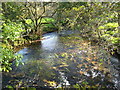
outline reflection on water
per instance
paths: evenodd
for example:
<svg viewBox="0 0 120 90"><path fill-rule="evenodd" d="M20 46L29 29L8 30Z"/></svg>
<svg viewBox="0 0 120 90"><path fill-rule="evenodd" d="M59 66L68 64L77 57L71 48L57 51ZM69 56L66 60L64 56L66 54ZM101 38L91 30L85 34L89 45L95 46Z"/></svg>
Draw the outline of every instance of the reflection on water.
<svg viewBox="0 0 120 90"><path fill-rule="evenodd" d="M54 50L54 48L55 50L58 45L58 37L57 33L53 33L55 34L51 33L47 35L44 35L45 40L42 40L42 47L41 47L43 51L45 50L50 51Z"/></svg>
<svg viewBox="0 0 120 90"><path fill-rule="evenodd" d="M23 87L28 87L32 86L37 87L49 87L47 88L54 87L65 87L69 86L74 87L78 87L82 86L89 87L105 87L112 88L116 87L119 88L119 72L112 65L112 63L109 63L109 57L107 53L98 46L91 46L91 44L90 43L83 40L79 37L71 35L67 36L63 35L64 36L59 35L55 32L43 35L44 40L41 42L34 43L28 47L26 47L18 52L16 53L24 55L23 56L23 60L22 61L26 64L24 65L19 65L22 67L14 67L14 69L9 73L4 75L3 78L3 87L6 87L6 85L16 86ZM112 58L113 62L114 62L118 61L113 59ZM114 64L119 66L120 64L116 63L118 64Z"/></svg>
<svg viewBox="0 0 120 90"><path fill-rule="evenodd" d="M41 48L41 43L39 42L34 44L33 45L23 49L18 52L18 54L22 54L24 58L23 57L23 61L30 60L36 60L42 57L40 55L42 51L40 48Z"/></svg>

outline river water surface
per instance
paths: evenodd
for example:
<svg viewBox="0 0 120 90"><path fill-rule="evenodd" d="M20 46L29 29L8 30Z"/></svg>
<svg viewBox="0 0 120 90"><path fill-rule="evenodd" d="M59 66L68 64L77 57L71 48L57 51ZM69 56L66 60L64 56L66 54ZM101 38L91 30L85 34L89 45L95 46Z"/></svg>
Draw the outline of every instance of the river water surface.
<svg viewBox="0 0 120 90"><path fill-rule="evenodd" d="M22 54L23 56L22 63L23 61L24 65L20 65L16 68L13 64L13 70L9 73L3 74L3 88L8 86L9 85L13 87L40 87L53 88L68 87L66 88L72 87L77 88L81 87L85 87L90 88L90 87L95 88L93 87L100 88L104 88L119 89L120 87L120 78L119 80L120 75L119 71L120 69L120 65L119 61L115 58L114 57L110 57L100 46L94 45L90 45L92 44L88 41L82 39L79 34L72 33L68 31L67 34L59 35L58 33L54 32L46 34L43 35L44 40L40 41L42 42L33 43L27 47L25 47L17 52L17 54Z"/></svg>

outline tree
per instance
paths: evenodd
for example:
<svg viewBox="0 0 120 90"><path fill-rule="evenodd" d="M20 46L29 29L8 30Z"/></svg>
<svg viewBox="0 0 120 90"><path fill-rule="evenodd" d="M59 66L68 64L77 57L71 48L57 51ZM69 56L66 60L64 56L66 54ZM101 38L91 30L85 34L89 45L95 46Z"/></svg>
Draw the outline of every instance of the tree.
<svg viewBox="0 0 120 90"><path fill-rule="evenodd" d="M51 22L46 19L50 18L53 18L54 14L55 16L56 11L55 11L57 3L52 3L42 2L44 3L36 2L23 2L19 3L15 2L16 3L12 2L5 2L7 3L3 3L3 11L4 15L6 18L7 19L11 19L9 20L14 22L18 21L22 22L25 27L26 33L23 34L28 35L30 34L33 35L37 34L37 36L41 36L42 34L42 29L44 25L54 22L52 20Z"/></svg>
<svg viewBox="0 0 120 90"><path fill-rule="evenodd" d="M0 59L0 63L2 63L1 68L0 66L0 71L6 71L8 72L12 69L11 66L14 60L16 62L16 66L17 64L18 66L21 55L15 55L14 47L19 45L20 42L22 45L25 40L22 38L24 38L23 33L27 33L25 34L28 35L30 31L31 36L33 33L33 38L39 30L42 24L46 24L46 22L42 20L43 18L47 17L51 17L53 16L55 12L50 12L52 13L51 14L47 14L47 8L49 12L49 9L51 9L53 5L54 7L54 3L43 3L43 5L39 3L35 2L33 3L27 2L23 3L11 2L3 2L1 8L0 8L2 12L0 15L2 24L0 28L2 33L1 34L0 32L2 41L1 45L2 49L1 48L2 54L2 58ZM39 35L41 36L42 29L41 31L40 29ZM48 8L46 7L51 6ZM54 9L52 10L54 11ZM51 23L50 21L49 23Z"/></svg>
<svg viewBox="0 0 120 90"><path fill-rule="evenodd" d="M68 2L66 3L59 3L58 16L59 25L61 29L71 29L75 30L76 29L80 31L82 33L79 35L88 39L92 42L96 42L100 45L104 46L104 48L109 48L109 46L112 50L117 49L119 48L120 34L118 29L119 25L119 13L118 6L119 8L119 3L113 2L114 3L108 2L91 2L83 3L85 2L73 3ZM62 25L65 24L64 26ZM66 22L67 20L67 24Z"/></svg>

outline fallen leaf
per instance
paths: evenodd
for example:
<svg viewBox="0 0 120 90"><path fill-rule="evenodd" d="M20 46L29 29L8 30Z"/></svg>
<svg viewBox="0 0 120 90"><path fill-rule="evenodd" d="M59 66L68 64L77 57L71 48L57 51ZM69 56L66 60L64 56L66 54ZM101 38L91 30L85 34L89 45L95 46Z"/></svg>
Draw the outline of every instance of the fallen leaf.
<svg viewBox="0 0 120 90"><path fill-rule="evenodd" d="M49 81L45 79L43 81L47 83L48 85L53 87L57 85L58 84L54 81Z"/></svg>
<svg viewBox="0 0 120 90"><path fill-rule="evenodd" d="M82 71L78 72L81 74L84 74L84 72Z"/></svg>

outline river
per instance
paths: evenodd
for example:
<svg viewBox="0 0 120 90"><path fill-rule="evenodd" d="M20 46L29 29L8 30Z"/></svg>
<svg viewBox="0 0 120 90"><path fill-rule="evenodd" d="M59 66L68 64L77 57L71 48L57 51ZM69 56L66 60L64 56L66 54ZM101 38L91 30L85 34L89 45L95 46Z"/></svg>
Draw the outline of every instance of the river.
<svg viewBox="0 0 120 90"><path fill-rule="evenodd" d="M96 88L104 88L119 89L120 87L120 72L119 74L120 66L120 62L116 58L109 56L109 54L99 46L95 45L90 45L92 44L88 41L82 39L79 34L71 33L69 30L67 33L63 33L59 34L56 32L48 33L43 35L44 40L40 41L42 42L33 43L27 47L25 47L17 52L16 54L21 54L23 55L22 62L25 64L23 65L20 64L17 68L13 64L13 69L11 72L3 74L3 88L8 86L9 85L13 87L35 87L50 88L54 88L67 87L67 88L71 87L77 88L84 87L91 88L89 87Z"/></svg>

